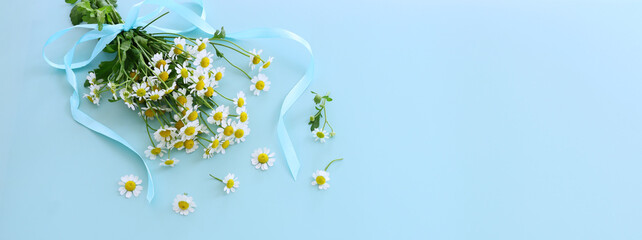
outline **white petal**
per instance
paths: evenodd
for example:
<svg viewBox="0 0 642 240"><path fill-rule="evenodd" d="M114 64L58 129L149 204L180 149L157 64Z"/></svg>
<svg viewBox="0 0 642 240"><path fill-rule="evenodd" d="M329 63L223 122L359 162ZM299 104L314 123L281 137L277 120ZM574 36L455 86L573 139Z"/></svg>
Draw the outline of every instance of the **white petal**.
<svg viewBox="0 0 642 240"><path fill-rule="evenodd" d="M126 194L126 198L130 198L132 196L132 192L130 191L129 190Z"/></svg>

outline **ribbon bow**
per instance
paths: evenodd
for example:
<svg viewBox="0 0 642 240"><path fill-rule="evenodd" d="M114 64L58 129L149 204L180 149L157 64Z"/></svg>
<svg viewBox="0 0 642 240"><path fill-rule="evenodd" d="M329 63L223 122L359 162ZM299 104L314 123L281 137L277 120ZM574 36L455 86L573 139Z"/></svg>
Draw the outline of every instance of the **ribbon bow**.
<svg viewBox="0 0 642 240"><path fill-rule="evenodd" d="M80 68L87 65L120 33L143 25L159 14L166 8L177 14L193 26L186 29L172 29L149 25L149 27L162 32L181 33L189 32L197 28L210 35L214 35L215 29L205 21L206 16L202 0L193 0L191 1L202 8L201 14L198 15L183 5L169 0L145 0L134 5L130 10L124 24L106 25L99 32L97 24L81 24L60 31L51 36L46 42L43 48L43 57L48 64L59 69L65 69L67 81L74 90L70 98L71 113L74 120L84 126L121 144L136 154L144 164L147 173L148 181L147 199L150 203L154 197L154 185L152 176L149 168L143 157L125 139L109 128L95 120L79 109L80 101L77 85L77 80L73 69ZM281 108L277 128L277 134L292 176L296 180L300 164L284 123L284 116L288 110L309 85L313 78L314 63L311 48L308 42L301 37L287 30L271 28L257 28L235 33L227 34L225 38L239 40L246 39L269 38L278 38L291 39L305 46L312 57L305 74L290 91L286 96ZM46 55L44 49L51 43L73 29L79 28L91 30L83 35L65 55L62 64L53 63ZM84 42L99 39L89 58L83 61L74 62L73 56L77 45ZM159 6L154 12L139 18L140 7L144 4L151 4Z"/></svg>

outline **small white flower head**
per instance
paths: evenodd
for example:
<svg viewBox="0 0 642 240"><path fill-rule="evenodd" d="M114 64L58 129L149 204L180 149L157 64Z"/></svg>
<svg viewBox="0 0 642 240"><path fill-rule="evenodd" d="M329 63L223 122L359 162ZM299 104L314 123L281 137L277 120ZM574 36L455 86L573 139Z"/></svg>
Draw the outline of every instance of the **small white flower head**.
<svg viewBox="0 0 642 240"><path fill-rule="evenodd" d="M323 190L327 190L330 186L327 182L330 180L328 172L321 170L317 170L312 176L314 179L311 184L314 185L318 185L318 188Z"/></svg>
<svg viewBox="0 0 642 240"><path fill-rule="evenodd" d="M146 156L147 157L152 160L155 160L157 156L160 157L162 157L166 151L164 150L165 146L165 144L160 143L155 146L148 146L148 148L145 152Z"/></svg>
<svg viewBox="0 0 642 240"><path fill-rule="evenodd" d="M166 64L161 66L157 68L154 68L153 72L158 78L159 79L164 82L168 80L169 79L169 75L172 71L173 70L169 69L169 65Z"/></svg>
<svg viewBox="0 0 642 240"><path fill-rule="evenodd" d="M170 58L175 59L178 55L182 54L185 48L185 44L186 42L184 38L179 37L174 39L174 45L171 49L169 53Z"/></svg>
<svg viewBox="0 0 642 240"><path fill-rule="evenodd" d="M88 99L88 100L94 104L99 105L100 99L99 97L94 96L86 94L85 93L83 97Z"/></svg>
<svg viewBox="0 0 642 240"><path fill-rule="evenodd" d="M155 132L154 133L154 138L157 142L161 142L165 143L171 141L176 135L176 128L164 125Z"/></svg>
<svg viewBox="0 0 642 240"><path fill-rule="evenodd" d="M207 75L207 73L199 69L194 72L194 74L192 77L191 82L189 88L190 89L192 94L195 93L200 97L204 96L208 89L207 88L210 84L209 85L210 80Z"/></svg>
<svg viewBox="0 0 642 240"><path fill-rule="evenodd" d="M236 143L244 142L246 139L244 138L250 134L250 129L247 124L239 122L232 122L233 127L235 130L232 138L235 142Z"/></svg>
<svg viewBox="0 0 642 240"><path fill-rule="evenodd" d="M229 119L228 117L227 121L222 121L221 126L221 127L217 129L217 133L226 139L232 138L235 131L234 127L232 123L233 123L232 119Z"/></svg>
<svg viewBox="0 0 642 240"><path fill-rule="evenodd" d="M237 97L233 99L233 103L237 106L235 107L244 107L246 103L246 99L245 95L243 91L239 91L237 94Z"/></svg>
<svg viewBox="0 0 642 240"><path fill-rule="evenodd" d="M188 62L186 61L181 65L177 65L175 69L177 74L184 80L183 83L185 83L185 80L189 78L191 74L190 72L190 68L188 68Z"/></svg>
<svg viewBox="0 0 642 240"><path fill-rule="evenodd" d="M131 102L132 101L128 99L124 99L124 102L126 106L132 110L136 110L136 106L138 105L136 105Z"/></svg>
<svg viewBox="0 0 642 240"><path fill-rule="evenodd" d="M196 106L188 106L184 116L182 116L181 120L183 120L187 122L197 121L199 116L200 112L198 111L199 105L194 105Z"/></svg>
<svg viewBox="0 0 642 240"><path fill-rule="evenodd" d="M180 106L184 108L185 107L192 106L193 104L193 98L192 96L187 94L187 90L185 88L181 88L172 93L172 97L180 104Z"/></svg>
<svg viewBox="0 0 642 240"><path fill-rule="evenodd" d="M232 139L221 137L220 144L219 142L219 147L214 150L218 153L224 154L226 153L226 149L230 146L234 144L234 142Z"/></svg>
<svg viewBox="0 0 642 240"><path fill-rule="evenodd" d="M266 170L273 165L275 161L274 157L275 153L270 153L270 150L267 148L262 148L264 149L259 148L252 153L252 160L251 158L252 165L254 165L256 169Z"/></svg>
<svg viewBox="0 0 642 240"><path fill-rule="evenodd" d="M138 176L130 175L126 175L121 177L119 184L120 185L119 189L120 195L125 195L126 198L130 198L133 194L136 198L140 194L143 189L142 182L142 181Z"/></svg>
<svg viewBox="0 0 642 240"><path fill-rule="evenodd" d="M165 94L165 90L161 89L156 89L158 90L153 90L149 92L146 98L146 100L151 101L157 101L161 99Z"/></svg>
<svg viewBox="0 0 642 240"><path fill-rule="evenodd" d="M181 128L180 133L180 137L187 139L193 139L200 133L204 131L203 127L200 123L199 121L190 121L192 122L188 122L185 126Z"/></svg>
<svg viewBox="0 0 642 240"><path fill-rule="evenodd" d="M92 84L92 85L97 83L96 80L96 76L94 72L89 72L86 78L89 83Z"/></svg>
<svg viewBox="0 0 642 240"><path fill-rule="evenodd" d="M211 65L213 54L206 51L200 51L196 56L195 60L194 60L193 64L197 69L201 69L205 72L208 72L212 65Z"/></svg>
<svg viewBox="0 0 642 240"><path fill-rule="evenodd" d="M222 123L223 122L227 120L229 113L229 107L224 105L219 105L216 109L212 111L210 117L207 118L207 121L211 124L221 125Z"/></svg>
<svg viewBox="0 0 642 240"><path fill-rule="evenodd" d="M213 69L211 74L212 74L213 77L212 78L217 82L221 80L223 78L225 70L225 67L218 67L214 69Z"/></svg>
<svg viewBox="0 0 642 240"><path fill-rule="evenodd" d="M175 212L185 216L189 214L190 213L195 211L194 207L196 207L196 205L194 202L192 197L188 196L185 194L178 194L174 200L173 207L173 209Z"/></svg>
<svg viewBox="0 0 642 240"><path fill-rule="evenodd" d="M234 174L228 173L228 174L223 180L223 182L225 185L223 190L228 194L231 192L235 192L235 190L239 187L239 183L238 179Z"/></svg>
<svg viewBox="0 0 642 240"><path fill-rule="evenodd" d="M329 135L326 131L319 128L315 128L312 133L314 137L314 140L317 141L322 142L320 143L325 143L326 139L330 138L329 137Z"/></svg>
<svg viewBox="0 0 642 240"><path fill-rule="evenodd" d="M188 139L184 141L184 146L186 150L186 153L191 153L198 149L199 145L194 143L196 142L192 139Z"/></svg>
<svg viewBox="0 0 642 240"><path fill-rule="evenodd" d="M185 145L185 139L181 138L176 138L170 143L167 144L170 146L169 149L174 149L181 150L185 148L184 143Z"/></svg>
<svg viewBox="0 0 642 240"><path fill-rule="evenodd" d="M156 68L160 68L163 66L167 66L170 62L171 64L171 60L167 59L165 59L161 53L156 53L152 58L150 64L150 66L152 66Z"/></svg>
<svg viewBox="0 0 642 240"><path fill-rule="evenodd" d="M259 72L260 72L266 69L270 66L273 61L274 58L273 57L269 57L267 61L259 68Z"/></svg>
<svg viewBox="0 0 642 240"><path fill-rule="evenodd" d="M260 95L260 92L269 90L271 82L269 81L267 76L263 74L258 74L258 75L252 78L251 81L252 85L250 85L250 91L253 91L254 95Z"/></svg>
<svg viewBox="0 0 642 240"><path fill-rule="evenodd" d="M262 50L259 50L253 49L249 57L250 59L249 66L250 66L253 71L259 63L261 63L261 59L260 55L262 52Z"/></svg>
<svg viewBox="0 0 642 240"><path fill-rule="evenodd" d="M161 160L160 166L170 167L174 167L175 165L176 164L180 162L181 161L174 158L171 159L169 159L162 161Z"/></svg>
<svg viewBox="0 0 642 240"><path fill-rule="evenodd" d="M245 124L248 125L249 115L248 117L247 111L245 106L243 107L237 107L236 110L238 117L238 118L240 122Z"/></svg>
<svg viewBox="0 0 642 240"><path fill-rule="evenodd" d="M218 95L216 91L213 89L218 88L218 82L210 79L207 86L206 87L205 92L202 94L206 97L208 97L210 98Z"/></svg>
<svg viewBox="0 0 642 240"><path fill-rule="evenodd" d="M199 38L197 39L196 40L195 49L197 52L201 52L206 50L207 46L208 42L209 44L209 39L205 38Z"/></svg>
<svg viewBox="0 0 642 240"><path fill-rule="evenodd" d="M213 152L208 153L206 150L207 155L208 154L218 153L221 152L222 147L221 144L221 136L217 134L212 137L211 138L211 142L208 146L208 149L212 149Z"/></svg>
<svg viewBox="0 0 642 240"><path fill-rule="evenodd" d="M146 97L148 90L149 92L149 88L145 82L140 82L142 83L134 83L132 86L132 90L134 94L133 96L139 98L137 99L142 100Z"/></svg>
<svg viewBox="0 0 642 240"><path fill-rule="evenodd" d="M213 148L209 147L208 147L204 149L204 152L202 157L204 158L202 159L207 159L212 158L215 153L215 150Z"/></svg>

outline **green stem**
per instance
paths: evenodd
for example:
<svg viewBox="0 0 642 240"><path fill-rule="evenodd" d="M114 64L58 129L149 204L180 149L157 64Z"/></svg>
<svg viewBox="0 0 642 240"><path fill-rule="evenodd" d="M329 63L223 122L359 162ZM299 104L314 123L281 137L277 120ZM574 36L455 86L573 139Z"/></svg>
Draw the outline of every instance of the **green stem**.
<svg viewBox="0 0 642 240"><path fill-rule="evenodd" d="M215 179L223 183L224 182L220 179L216 177L211 174L208 175Z"/></svg>
<svg viewBox="0 0 642 240"><path fill-rule="evenodd" d="M224 44L216 43L211 43L212 46L216 45L220 46L224 46L225 47L233 50L247 57L250 57L250 55L230 46Z"/></svg>
<svg viewBox="0 0 642 240"><path fill-rule="evenodd" d="M335 161L339 161L344 159L342 158L337 158L339 159L335 159L330 162L325 168L324 171L328 171L327 170L331 164L335 162Z"/></svg>
<svg viewBox="0 0 642 240"><path fill-rule="evenodd" d="M219 92L215 90L214 90L217 94L225 99L233 102L233 100L224 96Z"/></svg>
<svg viewBox="0 0 642 240"><path fill-rule="evenodd" d="M245 74L248 78L249 79L251 80L252 79L249 74L237 66L232 63L223 55L222 57L232 66L234 67ZM215 50L217 50L218 52L218 50L214 45Z"/></svg>
<svg viewBox="0 0 642 240"><path fill-rule="evenodd" d="M151 21L146 25L141 29L144 29L150 25L154 22L161 18L162 17L168 14L170 12L167 12L157 17Z"/></svg>

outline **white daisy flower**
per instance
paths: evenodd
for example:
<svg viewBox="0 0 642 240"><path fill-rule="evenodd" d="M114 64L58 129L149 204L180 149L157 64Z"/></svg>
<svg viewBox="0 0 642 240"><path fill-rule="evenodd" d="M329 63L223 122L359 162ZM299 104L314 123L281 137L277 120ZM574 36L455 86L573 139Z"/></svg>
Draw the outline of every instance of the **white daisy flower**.
<svg viewBox="0 0 642 240"><path fill-rule="evenodd" d="M176 128L168 126L164 125L166 126L163 126L156 131L154 133L154 139L158 142L167 142L171 141L173 137L175 137L176 132Z"/></svg>
<svg viewBox="0 0 642 240"><path fill-rule="evenodd" d="M249 66L250 66L253 71L257 65L261 62L260 54L262 53L262 50L258 50L254 49L251 52L250 57L249 55L250 59Z"/></svg>
<svg viewBox="0 0 642 240"><path fill-rule="evenodd" d="M215 153L215 150L210 147L208 147L204 149L204 152L202 157L204 158L202 159L207 159L212 158Z"/></svg>
<svg viewBox="0 0 642 240"><path fill-rule="evenodd" d="M224 105L219 105L216 109L211 112L211 116L207 118L208 123L212 124L221 125L223 121L226 121L228 117L229 113L229 107Z"/></svg>
<svg viewBox="0 0 642 240"><path fill-rule="evenodd" d="M180 88L172 93L172 97L183 107L192 106L193 102L193 97L185 92L188 91L184 88Z"/></svg>
<svg viewBox="0 0 642 240"><path fill-rule="evenodd" d="M312 133L315 139L313 140L318 141L322 143L325 143L326 139L330 138L329 137L329 135L326 131L319 128L315 128Z"/></svg>
<svg viewBox="0 0 642 240"><path fill-rule="evenodd" d="M124 99L124 104L125 102L126 106L132 110L136 110L136 106L138 105L136 105L131 102L132 101L128 99Z"/></svg>
<svg viewBox="0 0 642 240"><path fill-rule="evenodd" d="M142 83L134 83L132 86L132 90L134 94L133 96L138 98L139 100L143 100L147 94L147 93L149 90L149 88L145 82L140 82Z"/></svg>
<svg viewBox="0 0 642 240"><path fill-rule="evenodd" d="M232 120L228 118L227 121L222 121L221 123L221 127L217 129L217 133L227 139L227 138L231 138L235 131Z"/></svg>
<svg viewBox="0 0 642 240"><path fill-rule="evenodd" d="M195 91L198 96L204 96L210 81L205 72L199 69L197 69L192 77L190 85L190 86L187 88L192 89L191 93L195 93Z"/></svg>
<svg viewBox="0 0 642 240"><path fill-rule="evenodd" d="M221 138L219 147L214 150L218 153L224 154L226 153L226 149L230 146L234 144L234 143L231 139L227 139Z"/></svg>
<svg viewBox="0 0 642 240"><path fill-rule="evenodd" d="M148 150L145 151L146 157L147 157L152 160L155 160L157 156L160 157L162 157L166 151L162 148L165 148L165 144L158 143L155 147L153 146L148 146Z"/></svg>
<svg viewBox="0 0 642 240"><path fill-rule="evenodd" d="M218 87L218 82L210 80L206 88L206 90L204 94L203 95L210 98L214 96L217 96L217 94L214 89Z"/></svg>
<svg viewBox="0 0 642 240"><path fill-rule="evenodd" d="M261 71L266 69L270 66L273 61L274 58L273 57L269 57L267 61L259 68L259 72L261 72Z"/></svg>
<svg viewBox="0 0 642 240"><path fill-rule="evenodd" d="M181 120L185 120L189 122L193 121L197 121L199 116L200 112L198 111L199 105L194 105L196 106L189 106L185 107L185 114L181 119Z"/></svg>
<svg viewBox="0 0 642 240"><path fill-rule="evenodd" d="M192 197L188 196L185 194L178 194L174 200L173 206L173 210L177 213L181 214L182 215L187 215L190 213L195 211L194 208L196 205L194 202Z"/></svg>
<svg viewBox="0 0 642 240"><path fill-rule="evenodd" d="M167 59L164 59L163 54L161 53L156 53L152 58L150 64L150 66L152 66L156 68L160 68L163 66L167 66L170 62L171 64L171 60Z"/></svg>
<svg viewBox="0 0 642 240"><path fill-rule="evenodd" d="M196 51L201 52L205 50L207 46L208 42L209 44L209 39L205 38L199 38L194 42L196 42L195 47L196 47Z"/></svg>
<svg viewBox="0 0 642 240"><path fill-rule="evenodd" d="M83 97L88 99L88 100L94 104L99 105L100 99L99 97L91 96L93 95L84 94L84 96Z"/></svg>
<svg viewBox="0 0 642 240"><path fill-rule="evenodd" d="M125 195L126 198L130 198L133 194L136 198L140 194L143 189L143 185L141 187L142 181L138 176L130 175L126 175L121 177L119 184L122 187L119 187L120 196Z"/></svg>
<svg viewBox="0 0 642 240"><path fill-rule="evenodd" d="M100 98L100 89L101 89L103 85L95 85L93 84L89 86L90 95L96 98Z"/></svg>
<svg viewBox="0 0 642 240"><path fill-rule="evenodd" d="M174 158L171 159L169 159L162 161L161 160L160 166L172 167L176 166L174 165L178 163L181 161Z"/></svg>
<svg viewBox="0 0 642 240"><path fill-rule="evenodd" d="M181 136L183 136L187 139L193 139L200 133L204 131L202 126L199 121L191 121L186 124L180 131Z"/></svg>
<svg viewBox="0 0 642 240"><path fill-rule="evenodd" d="M237 143L243 142L245 141L245 137L249 135L250 133L250 129L247 124L239 122L232 122L233 127L235 130L233 136L232 134L234 142Z"/></svg>
<svg viewBox="0 0 642 240"><path fill-rule="evenodd" d="M252 85L250 85L250 91L253 91L254 95L260 95L261 90L262 91L269 91L271 82L269 81L267 76L263 74L258 74L258 75L254 77L251 79Z"/></svg>
<svg viewBox="0 0 642 240"><path fill-rule="evenodd" d="M237 94L237 97L233 99L233 103L238 107L244 107L246 103L246 99L245 95L243 91L239 91Z"/></svg>
<svg viewBox="0 0 642 240"><path fill-rule="evenodd" d="M164 82L168 80L169 76L169 75L172 71L173 70L169 69L169 65L166 64L161 66L157 68L154 68L153 72L158 78L159 79Z"/></svg>
<svg viewBox="0 0 642 240"><path fill-rule="evenodd" d="M239 183L238 178L236 178L234 174L228 173L228 174L222 181L225 185L223 190L228 194L231 192L235 192L235 190L239 187Z"/></svg>
<svg viewBox="0 0 642 240"><path fill-rule="evenodd" d="M184 47L186 42L184 38L179 37L174 39L174 45L170 51L169 54L170 58L174 59L175 58L179 55L183 53Z"/></svg>
<svg viewBox="0 0 642 240"><path fill-rule="evenodd" d="M86 77L87 81L91 84L96 84L96 76L94 72L89 72L87 76Z"/></svg>
<svg viewBox="0 0 642 240"><path fill-rule="evenodd" d="M224 75L225 69L225 67L218 67L212 70L213 79L216 81L220 81Z"/></svg>
<svg viewBox="0 0 642 240"><path fill-rule="evenodd" d="M206 72L210 71L208 70L212 67L211 65L213 54L209 52L205 51L202 51L197 54L193 63L193 65L197 67L198 68L202 69Z"/></svg>
<svg viewBox="0 0 642 240"><path fill-rule="evenodd" d="M185 148L184 143L185 145L185 139L181 138L175 138L169 145L171 146L168 148L173 149L181 150Z"/></svg>
<svg viewBox="0 0 642 240"><path fill-rule="evenodd" d="M142 107L141 110L142 111L138 113L139 116L144 117L149 120L153 120L157 113L155 109L151 107Z"/></svg>
<svg viewBox="0 0 642 240"><path fill-rule="evenodd" d="M314 185L318 185L318 188L323 190L327 190L330 186L327 182L330 180L328 172L321 170L317 170L312 176L315 180L310 184Z"/></svg>
<svg viewBox="0 0 642 240"><path fill-rule="evenodd" d="M237 107L236 110L238 117L239 121L247 125L249 122L248 123L249 117L247 113L245 105L244 107Z"/></svg>
<svg viewBox="0 0 642 240"><path fill-rule="evenodd" d="M192 139L188 139L184 141L184 146L186 150L186 153L191 153L198 149L198 144L195 144L194 140Z"/></svg>
<svg viewBox="0 0 642 240"><path fill-rule="evenodd" d="M146 100L156 101L162 98L165 94L165 90L161 89L157 89L149 92L146 98Z"/></svg>
<svg viewBox="0 0 642 240"><path fill-rule="evenodd" d="M182 79L185 80L189 78L190 76L190 70L187 65L189 63L186 61L181 65L177 65L177 66L175 69L177 74L179 74ZM183 81L184 83L186 82L184 81Z"/></svg>
<svg viewBox="0 0 642 240"><path fill-rule="evenodd" d="M252 153L252 160L251 158L252 165L254 165L256 169L266 170L273 165L275 161L274 157L275 153L270 153L270 150L267 148L262 148L264 149L259 148Z"/></svg>

